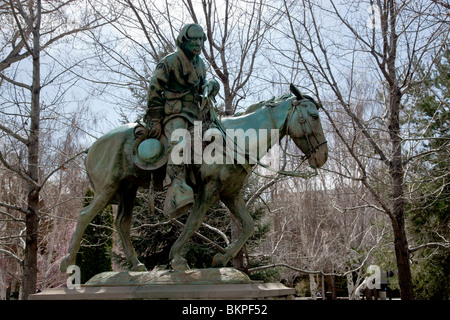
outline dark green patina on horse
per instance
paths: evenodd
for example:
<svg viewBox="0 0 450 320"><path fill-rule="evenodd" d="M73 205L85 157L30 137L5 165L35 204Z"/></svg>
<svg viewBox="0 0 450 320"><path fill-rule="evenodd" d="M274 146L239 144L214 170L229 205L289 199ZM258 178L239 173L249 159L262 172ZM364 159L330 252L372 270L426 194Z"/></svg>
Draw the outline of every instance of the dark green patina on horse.
<svg viewBox="0 0 450 320"><path fill-rule="evenodd" d="M162 182L165 176L165 166L155 170L144 170L136 165L133 160L134 130L137 124L131 123L117 128L97 140L89 149L86 159L86 169L95 192L95 197L91 204L83 209L79 215L75 232L71 241L68 254L61 263L61 270L65 272L69 265L73 265L86 227L98 213L111 203L119 204L115 224L120 237L125 255L133 271L146 271L145 267L138 259L130 239L131 220L135 198L138 187L148 187L152 175L157 187L162 187ZM182 256L183 248L192 235L197 231L204 219L207 211L215 202L221 200L242 225L242 233L238 239L225 248L225 253L218 253L213 260L213 267L224 267L239 251L254 231L254 222L246 208L241 190L246 178L251 171L252 164L204 164L190 166L194 178L191 183L195 193L195 200L182 233L173 245L170 252L171 267L175 270L185 270L190 268ZM264 139L268 142L266 150L258 150L258 160L265 155L273 144L271 140L271 129L279 130L279 140L287 135L291 137L296 145L305 155L311 168L319 168L325 164L328 151L318 112L319 106L312 98L303 95L291 84L292 95L252 106L242 116L222 118L221 129L254 129L258 134L258 139ZM261 133L268 133L264 137Z"/></svg>

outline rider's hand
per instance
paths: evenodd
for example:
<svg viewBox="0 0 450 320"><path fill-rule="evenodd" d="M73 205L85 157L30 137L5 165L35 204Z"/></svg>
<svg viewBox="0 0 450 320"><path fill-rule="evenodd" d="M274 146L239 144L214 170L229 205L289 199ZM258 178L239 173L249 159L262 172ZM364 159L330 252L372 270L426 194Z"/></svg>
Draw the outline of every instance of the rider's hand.
<svg viewBox="0 0 450 320"><path fill-rule="evenodd" d="M150 128L148 137L151 138L157 138L157 140L160 136L162 131L162 127L160 122L159 121L157 122L152 122Z"/></svg>
<svg viewBox="0 0 450 320"><path fill-rule="evenodd" d="M220 88L220 86L218 82L214 79L210 79L204 86L203 84L203 91L206 87L208 88L207 93L208 91L208 97L212 99L215 103L215 97L217 94Z"/></svg>

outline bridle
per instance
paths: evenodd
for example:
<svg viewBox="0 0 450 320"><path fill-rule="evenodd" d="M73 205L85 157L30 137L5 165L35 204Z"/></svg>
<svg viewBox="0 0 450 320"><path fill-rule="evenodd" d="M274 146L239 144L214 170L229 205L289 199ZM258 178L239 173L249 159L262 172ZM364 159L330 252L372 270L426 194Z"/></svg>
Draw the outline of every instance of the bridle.
<svg viewBox="0 0 450 320"><path fill-rule="evenodd" d="M307 100L308 102L312 102L318 110L321 107L311 98L307 97L303 97L303 99L293 101L291 111L288 115L286 119L287 125L286 130L286 134L288 134L290 125L293 119L292 116L295 111L298 115L298 121L300 124L309 148L309 153L304 155L302 158L303 161L310 158L311 155L320 147L325 144L327 144L326 140L320 142L315 132L311 130L313 136L314 136L315 140L319 142L318 144L314 145L311 141L310 137L307 133L307 124L311 128L313 128L312 124L309 119L306 115L305 117L306 107L302 107L303 101Z"/></svg>
<svg viewBox="0 0 450 320"><path fill-rule="evenodd" d="M297 168L301 166L305 161L309 159L312 154L320 147L325 144L327 144L326 140L323 141L314 146L311 141L309 136L307 133L307 129L306 125L308 125L312 128L312 125L308 118L304 113L306 108L301 108L301 105L304 100L314 103L314 104L318 110L320 107L313 99L307 96L303 96L302 99L291 102L291 106L281 130L288 134L290 125L293 119L292 115L296 112L299 116L298 120L302 128L302 130L307 141L309 149L309 153L301 157L301 163L297 167ZM304 173L293 171L275 170L264 164L259 161L257 163L261 166L271 171L274 171L280 174L290 176L306 178L309 178L317 175L317 169L314 169L314 172L308 172ZM275 115L274 117L272 106L268 105L271 121L273 126L276 127L275 122ZM318 142L319 140L315 132L312 130L311 131Z"/></svg>
<svg viewBox="0 0 450 320"><path fill-rule="evenodd" d="M303 96L301 100L295 100L291 103L291 107L287 116L286 115L286 120L281 129L283 131L287 134L289 133L289 128L293 119L293 114L296 113L298 114L298 121L301 127L308 144L309 149L309 153L301 157L302 163L308 159L318 148L327 143L326 139L314 146L307 132L307 125L309 125L311 129L313 127L311 123L307 116L305 116L306 108L302 107L302 102L306 100L313 103L318 110L320 107L313 99L307 96ZM274 125L275 119L272 108L269 107L270 111L271 120ZM312 129L311 131L316 141L320 141L319 140L315 132Z"/></svg>

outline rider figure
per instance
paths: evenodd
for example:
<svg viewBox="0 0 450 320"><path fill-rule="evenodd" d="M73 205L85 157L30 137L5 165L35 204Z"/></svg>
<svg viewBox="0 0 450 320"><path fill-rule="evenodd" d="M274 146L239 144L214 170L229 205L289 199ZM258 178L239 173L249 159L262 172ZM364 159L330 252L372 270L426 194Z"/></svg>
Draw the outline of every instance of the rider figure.
<svg viewBox="0 0 450 320"><path fill-rule="evenodd" d="M188 24L183 27L177 38L177 50L160 60L151 79L148 92L147 109L144 120L150 128L149 137L159 138L163 129L168 141L168 150L169 158L167 168L171 183L167 193L164 208L164 214L169 217L176 217L186 212L192 205L194 201L193 189L186 183L186 169L184 164L173 164L170 154L173 148L179 141L170 139L174 130L179 129L189 130L193 125L194 121L202 119L200 108L203 90L207 87L206 91L213 99L219 89L219 83L213 79L206 81L206 67L200 56L206 37L201 26L197 24Z"/></svg>

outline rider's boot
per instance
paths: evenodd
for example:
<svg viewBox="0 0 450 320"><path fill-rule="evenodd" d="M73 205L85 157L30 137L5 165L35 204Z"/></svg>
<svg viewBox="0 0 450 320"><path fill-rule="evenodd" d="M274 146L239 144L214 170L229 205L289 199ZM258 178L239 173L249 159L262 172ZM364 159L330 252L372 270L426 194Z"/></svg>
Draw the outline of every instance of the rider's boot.
<svg viewBox="0 0 450 320"><path fill-rule="evenodd" d="M183 165L168 165L168 169L169 175L172 181L167 192L164 207L164 215L169 218L175 218L180 216L188 211L194 202L194 193L192 189L186 182L186 176L185 169Z"/></svg>

